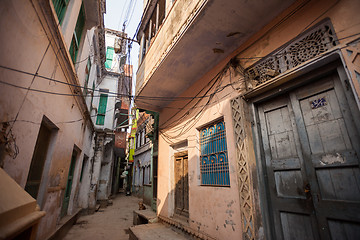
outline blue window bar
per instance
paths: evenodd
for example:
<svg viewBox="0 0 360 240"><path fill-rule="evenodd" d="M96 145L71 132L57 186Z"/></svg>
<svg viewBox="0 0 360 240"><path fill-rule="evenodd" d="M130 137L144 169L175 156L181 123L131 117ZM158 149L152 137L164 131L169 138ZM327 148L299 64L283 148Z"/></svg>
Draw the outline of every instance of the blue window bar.
<svg viewBox="0 0 360 240"><path fill-rule="evenodd" d="M218 186L230 186L229 173L229 168L227 152L226 136L224 120L201 129L200 131L201 161L200 165L201 181L201 185Z"/></svg>

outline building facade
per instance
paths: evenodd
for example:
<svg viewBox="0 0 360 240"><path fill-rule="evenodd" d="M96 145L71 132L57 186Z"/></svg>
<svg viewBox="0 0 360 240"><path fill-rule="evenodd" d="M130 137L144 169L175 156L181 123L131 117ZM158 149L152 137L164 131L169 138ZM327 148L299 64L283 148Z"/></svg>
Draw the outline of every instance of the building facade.
<svg viewBox="0 0 360 240"><path fill-rule="evenodd" d="M214 1L167 1L147 1L137 37L141 44L137 77L135 102L137 107L158 112L160 117L159 128L158 177L157 204L157 213L161 221L181 228L186 232L205 239L328 239L358 238L360 233L358 209L360 205L360 189L356 186L360 176L359 167L359 100L360 90L358 58L359 54L359 1L350 0L330 1L301 0L297 1Z"/></svg>
<svg viewBox="0 0 360 240"><path fill-rule="evenodd" d="M128 118L129 96L131 89L131 66L125 67L126 43L122 42L122 51L116 53L118 46L114 36L121 37L125 34L104 28L103 15L106 11L104 0L79 0L25 1L19 0L3 3L1 7L0 27L1 35L0 82L0 105L1 127L0 158L1 168L35 199L41 210L47 212L38 225L37 239L46 239L53 235L65 216L77 214L82 209L93 211L98 202L107 201L110 195L117 192L117 186L112 184L121 176L117 170L118 162L125 158L126 142L126 125L118 125L118 120L124 121ZM106 52L108 46L114 50Z"/></svg>
<svg viewBox="0 0 360 240"><path fill-rule="evenodd" d="M156 138L154 138L154 128L156 119L149 113L142 111L139 115L137 122L137 128L135 136L135 148L133 156L134 160L133 170L132 193L136 196L142 198L144 203L152 207L153 210L156 210L156 188L157 182L156 175L157 171L156 166L156 162L157 145Z"/></svg>
<svg viewBox="0 0 360 240"><path fill-rule="evenodd" d="M111 194L117 194L118 182L120 177L118 169L121 159L125 160L126 140L126 130L128 127L128 118L130 101L129 96L129 89L131 89L131 81L127 73L132 66L126 65L126 41L120 40L127 35L120 32L109 29L104 29L104 34L105 38L101 39L102 43L99 45L105 47L101 51L106 53L101 66L103 74L92 81L94 91L91 93L98 97L91 97L91 115L97 134L96 144L100 147L95 149L95 165L97 166L94 171L99 171L98 177L92 178L92 182L93 190L91 199L92 208L98 201L105 207Z"/></svg>
<svg viewBox="0 0 360 240"><path fill-rule="evenodd" d="M37 235L37 239L45 239L51 235L63 216L73 214L78 210L79 187L81 183L83 160L92 155L92 144L94 137L94 126L91 121L81 89L85 80L86 63L90 56L91 43L87 40L92 37L95 28L101 24L105 7L105 1L57 1L9 1L2 4L2 12L0 21L1 31L1 94L1 114L2 133L5 137L2 142L1 163L4 170L22 187L32 196L36 199L40 209L46 212L45 216L40 222Z"/></svg>

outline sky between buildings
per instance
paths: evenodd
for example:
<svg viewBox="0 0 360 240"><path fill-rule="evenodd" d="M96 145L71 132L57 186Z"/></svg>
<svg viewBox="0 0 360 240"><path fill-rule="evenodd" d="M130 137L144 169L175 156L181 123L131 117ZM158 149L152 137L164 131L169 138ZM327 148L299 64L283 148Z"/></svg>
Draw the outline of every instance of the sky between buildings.
<svg viewBox="0 0 360 240"><path fill-rule="evenodd" d="M124 21L127 20L126 24L125 33L127 33L129 38L135 38L136 30L140 22L142 14L143 8L143 0L106 0L106 12L104 21L106 29L107 28L121 31L123 27ZM134 95L136 75L138 64L139 45L135 41L132 45L130 56L130 60L133 67L133 78L132 91Z"/></svg>

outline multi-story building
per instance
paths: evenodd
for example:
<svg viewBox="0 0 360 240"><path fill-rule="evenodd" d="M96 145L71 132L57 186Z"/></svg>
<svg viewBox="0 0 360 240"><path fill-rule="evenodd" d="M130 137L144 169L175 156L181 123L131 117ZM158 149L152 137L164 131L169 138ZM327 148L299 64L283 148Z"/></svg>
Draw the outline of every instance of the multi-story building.
<svg viewBox="0 0 360 240"><path fill-rule="evenodd" d="M138 108L155 111L160 114L159 131L158 173L157 213L160 220L201 238L212 239L338 239L359 237L359 223L360 191L358 185L360 175L359 168L360 145L359 102L360 91L359 46L360 18L358 12L360 2L355 0L229 1L148 0L145 5L144 12L137 36L141 44L137 77L135 102Z"/></svg>
<svg viewBox="0 0 360 240"><path fill-rule="evenodd" d="M152 143L146 135L146 127L148 123L149 125L150 116L144 112L140 112L137 121L137 129L135 137L135 149L133 157L134 157L133 178L132 184L133 188L133 194L142 198L146 204L151 204L152 195L149 190L151 187L151 153ZM151 194L151 197L147 196Z"/></svg>
<svg viewBox="0 0 360 240"><path fill-rule="evenodd" d="M98 201L106 206L110 195L116 193L118 188L119 173L118 169L121 160L125 161L126 139L126 130L128 126L131 85L132 66L126 64L126 34L115 30L108 29L104 29L105 37L100 40L100 52L106 52L105 58L101 58L101 66L103 74L90 80L87 84L93 86L90 103L89 107L97 136L96 142L99 146L95 151L95 166L94 170L100 173L91 179L91 185L93 186L90 199L91 208L93 209Z"/></svg>
<svg viewBox="0 0 360 240"><path fill-rule="evenodd" d="M111 192L116 163L114 159L125 158L124 147L114 145L116 131L126 131L126 126L116 126L116 113L128 111L131 81L124 72L124 64L118 56L124 57L126 50L113 54L111 60L109 50L107 56L105 49L112 46L116 50L118 45L105 37L105 32L111 39L114 34L109 30L104 29L103 16L105 12L105 0L57 0L23 1L4 1L1 6L2 12L0 19L0 119L1 123L0 164L7 174L12 178L35 199L41 210L47 212L38 225L37 239L48 239L64 221L66 215L74 216L82 209L94 209L98 200L107 200ZM122 37L123 33L115 33Z"/></svg>

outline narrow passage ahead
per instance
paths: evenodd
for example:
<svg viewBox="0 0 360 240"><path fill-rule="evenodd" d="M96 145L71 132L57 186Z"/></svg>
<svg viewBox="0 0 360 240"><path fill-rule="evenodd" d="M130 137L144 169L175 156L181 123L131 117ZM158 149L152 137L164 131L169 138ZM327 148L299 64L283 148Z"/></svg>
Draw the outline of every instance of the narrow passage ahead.
<svg viewBox="0 0 360 240"><path fill-rule="evenodd" d="M127 240L129 237L128 232L128 228L133 225L133 211L139 208L138 202L141 200L132 196L127 196L126 197L124 193L120 193L113 198L113 205L111 205L106 208L101 208L93 214L80 217L67 234L63 240L71 240L75 239L80 240L97 240L103 239L110 240L114 239L121 240Z"/></svg>

